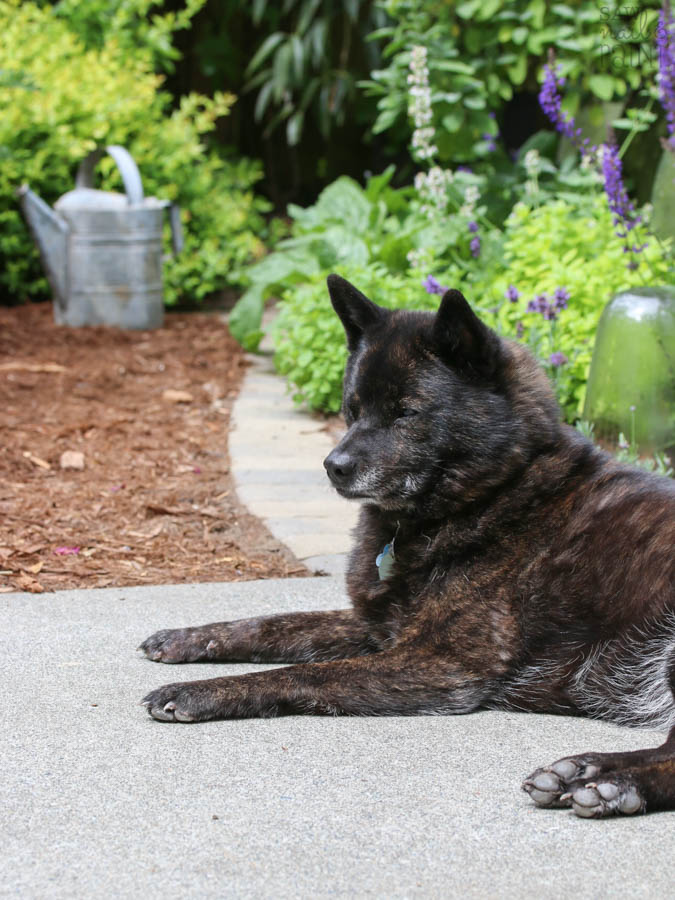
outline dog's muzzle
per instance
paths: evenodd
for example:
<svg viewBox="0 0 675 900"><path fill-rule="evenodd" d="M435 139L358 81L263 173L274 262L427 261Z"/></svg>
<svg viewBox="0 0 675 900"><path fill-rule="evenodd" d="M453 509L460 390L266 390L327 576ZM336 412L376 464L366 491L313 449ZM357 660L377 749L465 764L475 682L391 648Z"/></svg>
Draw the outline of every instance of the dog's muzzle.
<svg viewBox="0 0 675 900"><path fill-rule="evenodd" d="M347 488L352 481L356 470L356 460L348 453L340 451L336 447L326 458L323 464L332 483L338 488Z"/></svg>

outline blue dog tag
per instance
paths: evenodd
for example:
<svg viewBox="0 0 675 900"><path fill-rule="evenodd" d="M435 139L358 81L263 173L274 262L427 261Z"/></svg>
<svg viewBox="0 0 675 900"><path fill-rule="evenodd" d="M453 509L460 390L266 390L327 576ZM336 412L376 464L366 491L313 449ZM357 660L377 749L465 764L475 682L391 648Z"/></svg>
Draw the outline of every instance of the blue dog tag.
<svg viewBox="0 0 675 900"><path fill-rule="evenodd" d="M380 580L385 580L390 576L395 560L393 546L393 542L391 543L387 543L376 558L376 563Z"/></svg>

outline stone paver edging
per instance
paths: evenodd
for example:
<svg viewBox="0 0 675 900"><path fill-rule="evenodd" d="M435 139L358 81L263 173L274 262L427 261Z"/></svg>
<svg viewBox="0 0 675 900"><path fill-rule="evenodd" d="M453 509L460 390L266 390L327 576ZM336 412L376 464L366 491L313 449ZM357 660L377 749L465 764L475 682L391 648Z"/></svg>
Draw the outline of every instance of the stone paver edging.
<svg viewBox="0 0 675 900"><path fill-rule="evenodd" d="M322 461L334 445L334 440L327 434L323 423L295 407L282 378L275 374L270 354L248 357L251 364L233 408L229 441L231 468L238 496L252 514L260 518L275 537L287 546L310 569L336 574L342 573L351 544L351 532L357 521L359 506L341 498L331 489Z"/></svg>

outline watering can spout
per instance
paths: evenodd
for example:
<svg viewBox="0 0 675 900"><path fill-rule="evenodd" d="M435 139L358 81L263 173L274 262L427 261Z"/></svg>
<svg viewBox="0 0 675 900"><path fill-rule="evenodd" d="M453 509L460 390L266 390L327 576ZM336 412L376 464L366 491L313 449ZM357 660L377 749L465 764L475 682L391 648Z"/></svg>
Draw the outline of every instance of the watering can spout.
<svg viewBox="0 0 675 900"><path fill-rule="evenodd" d="M67 222L26 185L22 185L16 192L24 215L39 249L41 258L53 292L56 303L61 309L65 309L68 295L67 250L67 241L70 229Z"/></svg>

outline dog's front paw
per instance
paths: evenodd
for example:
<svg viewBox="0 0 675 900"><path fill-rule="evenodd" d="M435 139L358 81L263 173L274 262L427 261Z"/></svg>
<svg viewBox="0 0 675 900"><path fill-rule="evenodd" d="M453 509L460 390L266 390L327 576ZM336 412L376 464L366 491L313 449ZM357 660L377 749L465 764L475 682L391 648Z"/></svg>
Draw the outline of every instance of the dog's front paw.
<svg viewBox="0 0 675 900"><path fill-rule="evenodd" d="M639 789L633 782L629 774L625 773L619 774L608 773L596 782L589 782L570 791L568 795L562 796L569 796L572 808L576 815L585 818L598 818L621 814L628 815L645 812L646 808L646 803Z"/></svg>
<svg viewBox="0 0 675 900"><path fill-rule="evenodd" d="M209 636L205 634L203 629L198 627L159 631L147 638L138 648L148 659L169 664L193 662L209 659L211 641Z"/></svg>
<svg viewBox="0 0 675 900"><path fill-rule="evenodd" d="M213 681L202 681L168 684L154 690L147 694L141 702L151 716L157 720L171 722L194 722L217 718L223 713L219 707L220 693Z"/></svg>

